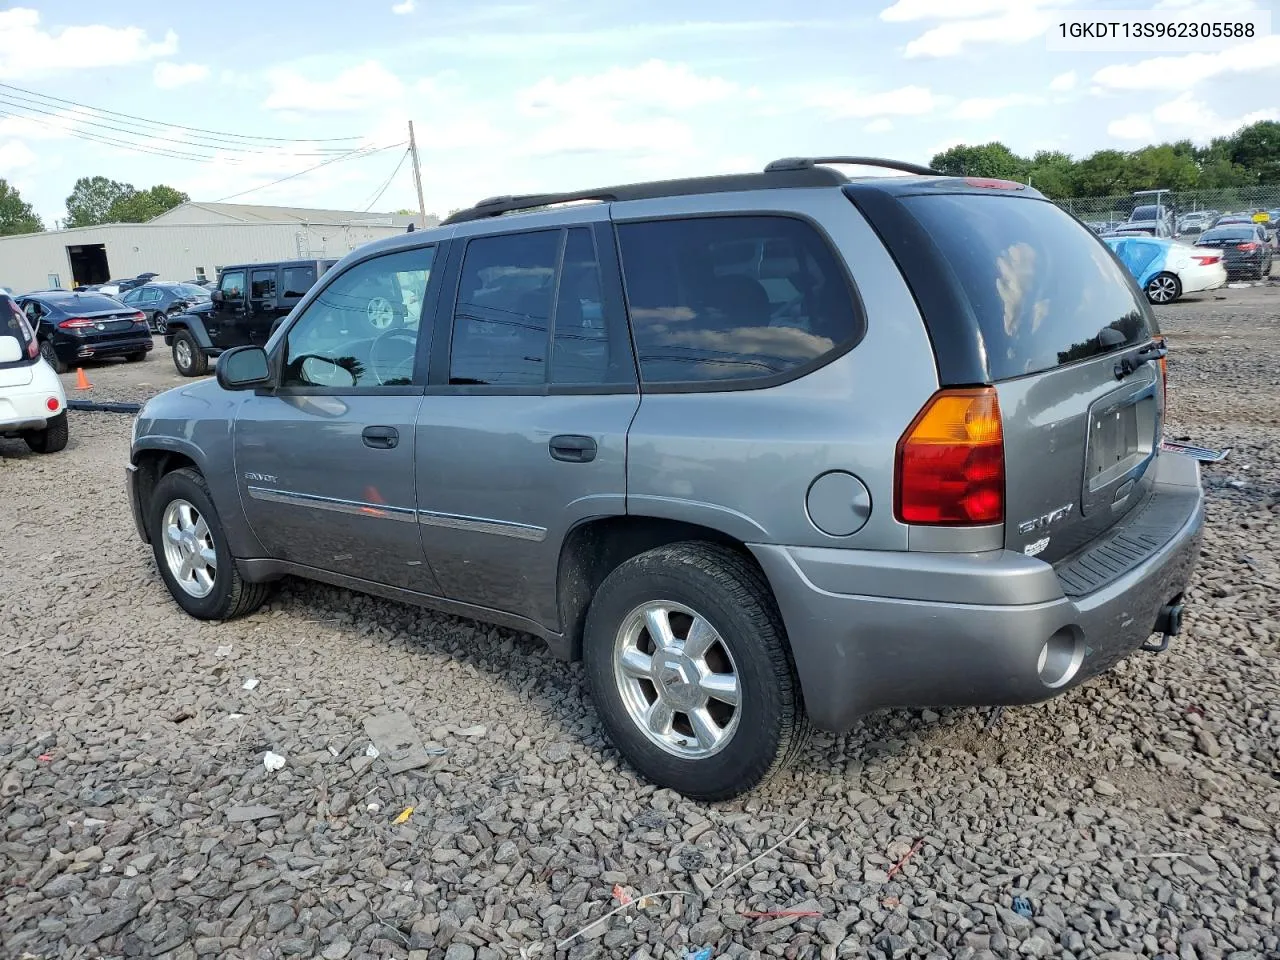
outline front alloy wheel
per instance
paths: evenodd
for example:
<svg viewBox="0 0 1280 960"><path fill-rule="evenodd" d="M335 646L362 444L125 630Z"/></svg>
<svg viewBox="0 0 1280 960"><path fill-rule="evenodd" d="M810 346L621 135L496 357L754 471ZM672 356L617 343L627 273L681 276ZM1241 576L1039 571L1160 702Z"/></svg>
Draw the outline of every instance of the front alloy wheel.
<svg viewBox="0 0 1280 960"><path fill-rule="evenodd" d="M626 617L617 634L614 653L615 679L630 718L649 740L662 749L682 758L697 759L713 756L729 743L738 727L739 681L732 655L713 626L691 608L673 601L642 603Z"/></svg>
<svg viewBox="0 0 1280 960"><path fill-rule="evenodd" d="M176 584L188 595L198 599L206 597L213 589L217 573L217 556L211 532L207 523L196 507L185 499L175 499L166 506L162 521L165 562Z"/></svg>

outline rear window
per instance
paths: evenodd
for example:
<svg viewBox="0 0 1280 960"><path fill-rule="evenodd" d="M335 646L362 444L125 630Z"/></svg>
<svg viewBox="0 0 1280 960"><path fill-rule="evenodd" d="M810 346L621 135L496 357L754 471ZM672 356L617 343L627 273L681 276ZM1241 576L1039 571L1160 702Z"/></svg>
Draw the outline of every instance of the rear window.
<svg viewBox="0 0 1280 960"><path fill-rule="evenodd" d="M1162 218L1162 211L1158 206L1152 205L1143 205L1135 208L1131 215L1130 219L1134 221L1151 220L1157 220Z"/></svg>
<svg viewBox="0 0 1280 960"><path fill-rule="evenodd" d="M775 216L725 216L619 224L617 230L629 309L642 380L647 384L699 383L763 379L794 372L847 348L861 336L863 325L845 271L824 238L804 220Z"/></svg>
<svg viewBox="0 0 1280 960"><path fill-rule="evenodd" d="M78 294L67 297L50 297L47 302L59 309L72 313L83 313L114 311L122 311L126 308L119 300L105 296L90 294Z"/></svg>
<svg viewBox="0 0 1280 960"><path fill-rule="evenodd" d="M1099 331L1109 326L1125 335L1124 345L1145 342L1152 334L1146 311L1125 271L1096 236L1051 202L974 194L911 196L903 202L936 241L964 291L981 329L991 376L999 381L1094 357L1104 352L1098 341Z"/></svg>
<svg viewBox="0 0 1280 960"><path fill-rule="evenodd" d="M1245 227L1234 227L1227 229L1213 229L1201 234L1200 242L1219 240L1251 240L1256 239L1256 234L1253 229Z"/></svg>

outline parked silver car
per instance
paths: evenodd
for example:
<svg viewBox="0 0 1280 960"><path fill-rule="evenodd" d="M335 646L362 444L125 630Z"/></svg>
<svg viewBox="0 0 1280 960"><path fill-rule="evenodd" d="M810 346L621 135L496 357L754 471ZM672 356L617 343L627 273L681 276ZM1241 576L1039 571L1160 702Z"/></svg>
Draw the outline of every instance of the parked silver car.
<svg viewBox="0 0 1280 960"><path fill-rule="evenodd" d="M612 742L647 778L696 798L728 798L749 789L797 757L810 725L845 732L864 714L887 707L1022 704L1056 696L1180 625L1183 594L1197 554L1204 507L1195 461L1160 450L1164 411L1163 345L1145 298L1101 239L1034 190L1006 181L944 177L907 163L830 158L780 160L759 173L485 201L432 229L374 242L347 255L312 288L265 345L227 350L213 379L163 393L146 404L135 424L127 486L136 521L176 602L194 617L219 620L253 611L274 579L292 574L530 631L564 659L584 658L593 699ZM853 160L890 167L907 175L850 180L833 167Z"/></svg>

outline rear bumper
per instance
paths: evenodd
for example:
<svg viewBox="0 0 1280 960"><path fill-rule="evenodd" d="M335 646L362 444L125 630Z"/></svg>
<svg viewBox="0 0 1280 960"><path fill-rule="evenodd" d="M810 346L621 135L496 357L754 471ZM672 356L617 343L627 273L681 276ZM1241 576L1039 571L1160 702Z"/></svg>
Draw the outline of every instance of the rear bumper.
<svg viewBox="0 0 1280 960"><path fill-rule="evenodd" d="M1219 288L1225 285L1228 280L1227 271L1221 262L1210 266L1189 268L1180 273L1184 293L1202 292Z"/></svg>
<svg viewBox="0 0 1280 960"><path fill-rule="evenodd" d="M65 340L55 343L55 352L64 363L73 364L78 360L99 359L132 354L152 350L154 345L150 333L105 341L85 341Z"/></svg>
<svg viewBox="0 0 1280 960"><path fill-rule="evenodd" d="M1165 453L1156 460L1153 493L1176 500L1180 515L1170 538L1143 560L1095 592L1068 598L1053 566L1003 549L983 554L935 554L878 552L755 545L751 547L773 586L787 629L809 716L818 727L840 732L870 711L892 707L1008 705L1045 701L1110 668L1138 647L1152 634L1162 607L1182 596L1198 556L1204 513L1197 463L1189 458Z"/></svg>

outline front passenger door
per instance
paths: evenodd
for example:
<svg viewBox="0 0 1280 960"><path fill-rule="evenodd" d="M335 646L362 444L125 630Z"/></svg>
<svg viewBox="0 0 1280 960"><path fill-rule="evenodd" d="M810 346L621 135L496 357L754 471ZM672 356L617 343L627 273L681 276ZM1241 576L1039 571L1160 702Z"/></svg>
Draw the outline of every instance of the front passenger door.
<svg viewBox="0 0 1280 960"><path fill-rule="evenodd" d="M425 360L419 360L419 342L429 339L431 309L406 324L379 331L369 317L380 315L381 305L374 302L379 291L412 287L418 303L431 302L434 245L374 256L349 266L309 302L272 349L278 387L249 395L238 408L234 430L235 469L242 503L252 528L270 557L366 581L432 595L440 593L423 551L418 525L414 469L415 426L424 391Z"/></svg>

